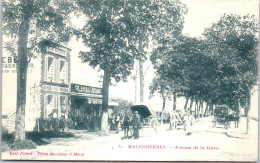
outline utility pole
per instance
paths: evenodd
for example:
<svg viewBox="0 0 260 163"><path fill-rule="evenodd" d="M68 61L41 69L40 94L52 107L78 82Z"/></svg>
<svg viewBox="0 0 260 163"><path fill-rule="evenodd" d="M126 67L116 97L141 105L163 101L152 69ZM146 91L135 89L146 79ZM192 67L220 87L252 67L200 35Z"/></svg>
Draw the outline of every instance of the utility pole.
<svg viewBox="0 0 260 163"><path fill-rule="evenodd" d="M137 85L138 87L138 82L137 78L138 74L138 63L136 60L135 64L136 62L136 70L134 78L135 82L135 103L137 103L137 98L138 89Z"/></svg>
<svg viewBox="0 0 260 163"><path fill-rule="evenodd" d="M139 70L140 84L140 102L141 104L144 100L143 95L144 97L144 81L143 66L143 60L141 59L139 59Z"/></svg>

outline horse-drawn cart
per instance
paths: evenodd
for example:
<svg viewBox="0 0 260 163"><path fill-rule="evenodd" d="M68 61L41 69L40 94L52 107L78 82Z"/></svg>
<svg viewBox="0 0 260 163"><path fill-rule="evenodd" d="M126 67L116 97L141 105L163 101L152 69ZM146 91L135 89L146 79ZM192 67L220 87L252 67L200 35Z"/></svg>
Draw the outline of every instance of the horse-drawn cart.
<svg viewBox="0 0 260 163"><path fill-rule="evenodd" d="M212 120L213 124L213 127L216 127L218 125L223 125L226 129L230 127L230 124L233 119L234 119L233 117L233 113L232 108L231 110L228 106L224 105L217 105L214 111L213 122Z"/></svg>
<svg viewBox="0 0 260 163"><path fill-rule="evenodd" d="M157 120L157 119L154 115L154 113L150 106L149 106L146 104L138 104L131 106L130 110L131 109L134 113L134 111L138 111L138 113L141 119L142 123L142 127L151 127L151 122L155 121L153 120Z"/></svg>

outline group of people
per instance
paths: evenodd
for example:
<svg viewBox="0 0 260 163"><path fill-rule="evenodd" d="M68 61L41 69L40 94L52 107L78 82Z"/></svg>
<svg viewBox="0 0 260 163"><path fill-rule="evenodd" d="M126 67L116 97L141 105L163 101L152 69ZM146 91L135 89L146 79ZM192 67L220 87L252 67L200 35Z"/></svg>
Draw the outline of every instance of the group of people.
<svg viewBox="0 0 260 163"><path fill-rule="evenodd" d="M129 138L130 127L128 126L132 125L133 127L133 135L134 139L138 139L139 137L139 131L141 127L141 120L139 114L138 116L138 111L134 111L132 118L131 119L128 113L125 113L125 114L122 121L123 123L122 122L122 127L124 131L124 138Z"/></svg>
<svg viewBox="0 0 260 163"><path fill-rule="evenodd" d="M112 130L116 130L118 134L119 131L120 117L118 114L116 114L112 117L111 117L109 121L110 121L110 129Z"/></svg>
<svg viewBox="0 0 260 163"><path fill-rule="evenodd" d="M115 130L118 134L120 126L124 132L124 138L127 138L134 137L134 139L138 139L139 137L139 130L141 127L141 121L140 117L138 113L138 111L134 111L132 116L130 113L126 112L125 111L124 115L119 116L119 114L115 114L111 117L109 121L110 125L110 130ZM130 126L133 126L133 130L130 130Z"/></svg>
<svg viewBox="0 0 260 163"><path fill-rule="evenodd" d="M194 117L189 113L191 112L187 111L186 112L183 117L174 110L171 112L170 113L170 128L171 130L175 130L177 129L177 125L180 120L182 121L184 126L184 130L186 131L186 135L191 135L192 133L192 128L194 121Z"/></svg>
<svg viewBox="0 0 260 163"><path fill-rule="evenodd" d="M124 139L129 138L139 139L139 131L141 128L141 119L139 113L138 115L138 111L134 111L132 116L126 112L125 113L122 117L121 119L119 115L116 115L115 119L117 132L118 132L119 125L118 127L119 121L121 121L121 127L124 132ZM192 127L194 122L194 118L190 113L188 110L183 117L182 116L183 120L184 130L186 131L186 135L191 135L192 133ZM180 117L180 116L175 110L170 113L170 127L172 130L176 130L177 128L178 121ZM158 128L159 123L157 119L158 118L152 117L150 122L150 126L154 128L155 133L159 132L158 131L157 126ZM130 126L132 126L132 130L130 130Z"/></svg>

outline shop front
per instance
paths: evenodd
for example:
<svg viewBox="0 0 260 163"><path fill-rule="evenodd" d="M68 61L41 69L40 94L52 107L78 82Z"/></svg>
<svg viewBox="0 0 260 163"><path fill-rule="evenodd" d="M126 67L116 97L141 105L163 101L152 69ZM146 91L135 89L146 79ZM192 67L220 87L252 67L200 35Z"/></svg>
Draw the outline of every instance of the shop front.
<svg viewBox="0 0 260 163"><path fill-rule="evenodd" d="M79 129L84 129L90 131L97 131L100 129L101 125L102 108L102 99L101 88L94 87L83 85L76 84L72 83L71 86L70 101L70 108L69 117L72 121L72 128Z"/></svg>

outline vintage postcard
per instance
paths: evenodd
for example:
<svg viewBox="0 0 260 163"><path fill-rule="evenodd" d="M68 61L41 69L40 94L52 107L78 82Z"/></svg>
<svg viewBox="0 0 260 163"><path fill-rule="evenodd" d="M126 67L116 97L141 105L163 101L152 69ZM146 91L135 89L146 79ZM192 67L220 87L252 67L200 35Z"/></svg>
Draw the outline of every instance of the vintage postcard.
<svg viewBox="0 0 260 163"><path fill-rule="evenodd" d="M73 1L61 0L2 0L2 87L1 148L2 160L45 160L88 161L258 161L258 101L259 5L258 0L77 0Z"/></svg>

